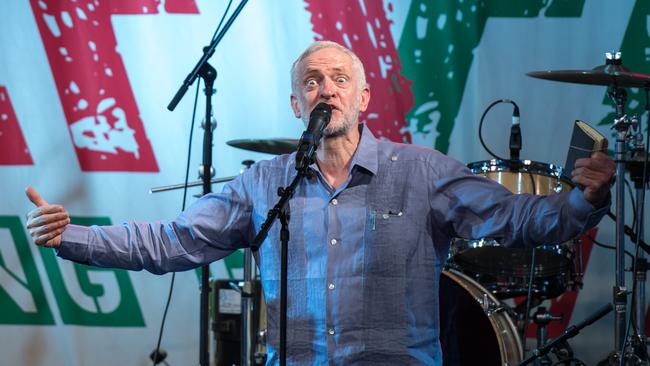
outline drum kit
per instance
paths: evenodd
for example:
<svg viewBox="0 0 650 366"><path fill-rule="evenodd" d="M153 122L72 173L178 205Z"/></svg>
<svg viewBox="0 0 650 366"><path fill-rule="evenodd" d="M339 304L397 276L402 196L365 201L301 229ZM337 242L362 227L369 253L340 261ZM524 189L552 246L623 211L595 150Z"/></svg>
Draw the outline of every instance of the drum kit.
<svg viewBox="0 0 650 366"><path fill-rule="evenodd" d="M490 238L470 240L458 238L452 242L448 261L442 274L440 287L441 337L445 365L521 365L533 362L537 365L553 365L551 358L538 352L548 341L545 327L552 321L562 319L549 313L541 305L544 300L553 299L568 291L575 291L582 287L582 255L580 242L576 240L563 243L553 243L530 248L509 248ZM641 129L638 117L627 117L624 112L626 88L650 88L650 75L631 72L621 65L620 53L613 54L607 53L607 64L590 70L564 70L529 72L531 77L562 82L607 86L611 88L609 94L616 104L617 114L614 127L618 132L616 154L618 186L624 181L624 163L635 159L637 167L643 164L646 154L638 134ZM506 160L494 159L469 163L468 168L474 173L497 182L516 194L550 195L571 190L574 186L560 166L527 160ZM618 223L623 217L621 197L622 188L617 187L616 201L617 211L617 254L616 283L613 302L616 306L615 352L606 364L648 365L645 336L642 328L637 329L636 346L628 347L624 330L627 291L624 286L623 261L623 236L618 229L629 229ZM298 144L297 139L246 139L227 141L230 146L256 152L282 154L294 152ZM246 343L249 353L242 352L243 364L257 364L263 361L258 351L253 358L256 340L264 337L264 325L246 328L255 329L258 334L250 335ZM522 341L530 317L538 326L537 349L524 361L525 345ZM565 349L554 348L558 365L585 364L571 357L571 349L565 341ZM645 267L642 280L635 284L636 299L632 305L645 308L644 295ZM247 253L246 281L254 280L255 272ZM643 150L643 160L625 150L636 140L637 150ZM158 187L151 191L162 191L179 188L175 186ZM644 190L642 184L637 191L637 199ZM234 177L228 177L214 182L227 181ZM526 307L522 306L522 298L526 298ZM538 308L531 318L532 307ZM632 136L631 130L637 131L637 136ZM643 236L637 224L638 236ZM252 306L244 305L248 313ZM643 254L639 252L637 258L643 259ZM639 326L644 322L637 316ZM521 305L514 306L515 298ZM607 308L597 319L607 313Z"/></svg>

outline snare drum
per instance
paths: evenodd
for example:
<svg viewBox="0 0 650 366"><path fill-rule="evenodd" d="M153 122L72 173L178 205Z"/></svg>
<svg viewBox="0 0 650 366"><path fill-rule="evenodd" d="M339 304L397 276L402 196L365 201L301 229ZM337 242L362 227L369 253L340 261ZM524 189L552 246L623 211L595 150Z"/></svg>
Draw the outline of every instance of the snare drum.
<svg viewBox="0 0 650 366"><path fill-rule="evenodd" d="M507 248L500 245L497 241L488 239L472 240L455 239L452 245L450 266L459 270L479 282L492 293L503 299L518 296L527 295L531 269L532 248ZM550 298L558 296L567 290L573 283L575 273L574 262L574 247L572 243L544 245L535 247L535 269L533 275L532 293L536 296L542 298Z"/></svg>
<svg viewBox="0 0 650 366"><path fill-rule="evenodd" d="M514 365L521 361L523 354L522 345L515 326L504 305L488 291L470 278L455 270L444 270L441 276L439 295L440 301L440 338L443 355L443 365L472 366L478 365L491 366Z"/></svg>
<svg viewBox="0 0 650 366"><path fill-rule="evenodd" d="M512 297L527 294L530 272L532 248L505 248L497 241L487 238L475 240L455 239L451 245L449 266L461 271L476 280L491 292L502 298ZM562 168L554 165L526 160L514 162L499 160L472 162L467 166L474 173L495 181L499 183L515 194L526 193L540 195L547 195L569 191L573 185L562 174ZM575 271L574 264L574 247L572 243L559 243L540 246L536 247L535 266L532 291L537 296L547 298L557 296L564 292L572 282Z"/></svg>

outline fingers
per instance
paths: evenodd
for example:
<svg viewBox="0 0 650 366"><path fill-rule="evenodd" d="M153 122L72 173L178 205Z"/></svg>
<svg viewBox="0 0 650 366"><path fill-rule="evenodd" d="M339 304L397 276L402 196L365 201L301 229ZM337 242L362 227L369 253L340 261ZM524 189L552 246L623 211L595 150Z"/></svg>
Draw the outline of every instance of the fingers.
<svg viewBox="0 0 650 366"><path fill-rule="evenodd" d="M65 229L65 226L64 226L39 236L35 238L35 243L40 246L54 247L58 247L61 242L61 235Z"/></svg>
<svg viewBox="0 0 650 366"><path fill-rule="evenodd" d="M28 219L26 227L29 229L35 227L39 227L50 224L55 223L62 220L69 220L69 213L65 212L60 212L49 214L40 215L32 218Z"/></svg>
<svg viewBox="0 0 650 366"><path fill-rule="evenodd" d="M70 218L64 218L60 220L47 223L41 226L34 226L29 230L31 237L36 237L57 229L65 226L70 223Z"/></svg>
<svg viewBox="0 0 650 366"><path fill-rule="evenodd" d="M48 205L46 206L42 206L35 209L31 211L27 214L27 217L28 221L35 218L39 217L43 215L57 213L67 213L62 205Z"/></svg>
<svg viewBox="0 0 650 366"><path fill-rule="evenodd" d="M571 173L573 182L584 187L584 197L595 206L599 207L604 204L610 189L610 183L615 170L615 165L612 159L602 152L594 152L590 158L576 159L575 168Z"/></svg>
<svg viewBox="0 0 650 366"><path fill-rule="evenodd" d="M44 206L48 205L47 201L45 201L35 189L30 186L29 185L26 189L26 194L30 201L36 205L38 207Z"/></svg>

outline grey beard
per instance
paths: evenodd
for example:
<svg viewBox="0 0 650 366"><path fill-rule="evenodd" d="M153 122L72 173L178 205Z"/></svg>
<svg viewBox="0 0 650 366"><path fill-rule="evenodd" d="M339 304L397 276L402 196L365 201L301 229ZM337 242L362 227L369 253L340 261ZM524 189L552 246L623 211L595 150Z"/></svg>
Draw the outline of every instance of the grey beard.
<svg viewBox="0 0 650 366"><path fill-rule="evenodd" d="M348 123L347 121L342 125L334 129L329 130L331 129L326 128L323 132L323 137L326 138L334 138L346 135L351 129L355 124L356 123Z"/></svg>

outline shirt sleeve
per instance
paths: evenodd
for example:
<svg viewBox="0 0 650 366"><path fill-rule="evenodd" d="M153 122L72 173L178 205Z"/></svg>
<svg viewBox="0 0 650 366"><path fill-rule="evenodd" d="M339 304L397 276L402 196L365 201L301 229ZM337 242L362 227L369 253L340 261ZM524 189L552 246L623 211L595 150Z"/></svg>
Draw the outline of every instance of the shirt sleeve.
<svg viewBox="0 0 650 366"><path fill-rule="evenodd" d="M244 184L244 178L240 176L224 187L222 193L205 195L194 203L173 221L147 223L127 222L120 225L86 227L69 224L62 236L63 241L57 252L58 256L80 263L103 267L121 268L131 270L145 270L157 274L173 271L182 271L198 267L222 258L239 248L247 247L254 234L251 216L252 204Z"/></svg>
<svg viewBox="0 0 650 366"><path fill-rule="evenodd" d="M496 182L474 174L462 164L448 157L438 157L436 163L432 165L432 188L430 192L431 207L438 222L443 223L445 231L452 237L471 239L487 238L494 239L507 246L535 245L564 242L576 237L597 224L609 210L610 198L604 207L597 209L586 201L581 190L576 187L570 191L546 196L527 194L514 194Z"/></svg>

